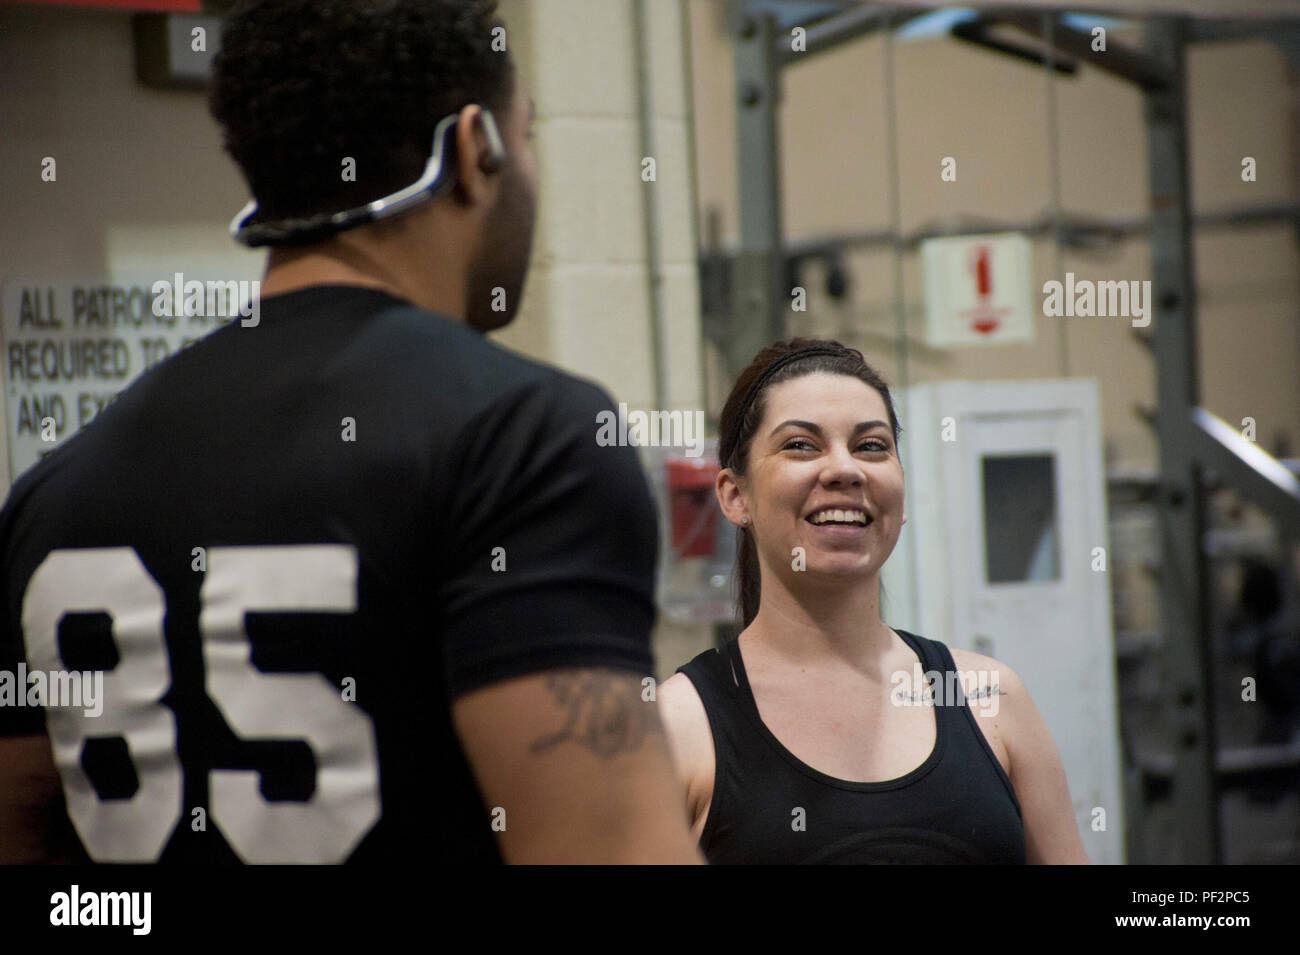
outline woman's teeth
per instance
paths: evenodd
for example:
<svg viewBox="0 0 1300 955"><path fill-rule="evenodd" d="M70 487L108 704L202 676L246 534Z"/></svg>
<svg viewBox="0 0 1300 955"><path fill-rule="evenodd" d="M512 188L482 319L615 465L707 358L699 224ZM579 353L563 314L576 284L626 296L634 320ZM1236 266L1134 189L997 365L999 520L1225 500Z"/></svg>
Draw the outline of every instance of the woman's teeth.
<svg viewBox="0 0 1300 955"><path fill-rule="evenodd" d="M811 523L820 525L828 523L841 524L852 524L865 527L871 520L865 512L854 510L826 509L811 515L808 519Z"/></svg>

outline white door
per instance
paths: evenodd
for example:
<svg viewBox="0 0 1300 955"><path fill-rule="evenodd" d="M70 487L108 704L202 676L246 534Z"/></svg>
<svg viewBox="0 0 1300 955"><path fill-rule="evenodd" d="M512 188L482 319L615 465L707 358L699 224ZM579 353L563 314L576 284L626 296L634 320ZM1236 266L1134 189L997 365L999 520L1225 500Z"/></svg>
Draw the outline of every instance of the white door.
<svg viewBox="0 0 1300 955"><path fill-rule="evenodd" d="M1096 421L1080 407L1034 410L1031 403L1021 412L973 412L960 420L958 445L963 479L948 486L965 498L955 512L966 525L951 540L966 549L961 562L973 570L959 575L953 643L999 659L1019 674L1052 734L1065 767L1077 822L1093 862L1119 862L1122 858L1123 817L1119 799L1113 639L1107 601L1095 597L1109 585L1104 562L1104 521L1094 489L1101 462L1085 456L1096 447L1089 434ZM1092 830L1093 817L1105 819L1106 833Z"/></svg>
<svg viewBox="0 0 1300 955"><path fill-rule="evenodd" d="M1016 382L955 382L918 386L908 396L909 430L914 439L908 460L909 534L891 571L890 588L899 597L897 619L917 621L919 633L996 659L1019 673L1060 751L1081 836L1092 863L1124 862L1124 827L1108 573L1097 548L1107 548L1103 468L1098 421L1099 405L1096 382L1088 380Z"/></svg>

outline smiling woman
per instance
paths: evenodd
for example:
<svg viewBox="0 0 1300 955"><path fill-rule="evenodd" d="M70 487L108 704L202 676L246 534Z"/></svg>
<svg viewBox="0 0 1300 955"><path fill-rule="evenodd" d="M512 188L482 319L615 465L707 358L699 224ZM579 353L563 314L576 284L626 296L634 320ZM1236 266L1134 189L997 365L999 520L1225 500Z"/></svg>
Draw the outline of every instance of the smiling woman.
<svg viewBox="0 0 1300 955"><path fill-rule="evenodd" d="M756 863L827 862L952 863L1087 862L1074 821L1063 771L1054 743L1014 671L1002 663L885 625L879 614L880 570L896 545L904 521L904 481L898 450L900 428L888 386L859 352L835 342L795 339L764 348L740 376L722 412L716 494L723 513L738 528L741 635L722 650L700 654L660 687L658 697L697 839L710 862ZM897 693L897 675L923 670L940 680L964 670L992 674L970 702L962 690L940 696Z"/></svg>
<svg viewBox="0 0 1300 955"><path fill-rule="evenodd" d="M757 612L761 581L755 535L760 516L727 511L737 506L742 486L749 474L751 457L765 477L777 461L813 460L812 452L829 437L818 422L782 415L766 416L779 423L767 430L759 431L774 392L793 408L823 408L821 401L842 398L850 411L868 409L874 413L852 424L849 440L868 450L875 462L897 471L896 496L901 509L902 473L896 449L900 428L887 385L857 351L833 342L797 339L772 345L760 353L740 376L723 411L719 453L724 469L719 476L719 499L727 516L742 528L738 552L741 621L748 627ZM833 492L817 502L819 509L844 505L862 507L861 495ZM881 564L898 538L896 527L886 549L875 548ZM807 402L790 399L807 391ZM873 524L878 513L868 508L867 514ZM833 528L824 528L822 535L836 534ZM779 562L782 566L792 562L789 556ZM815 512L809 511L803 520L811 519ZM797 389L793 395L785 382ZM776 540L764 535L770 545Z"/></svg>

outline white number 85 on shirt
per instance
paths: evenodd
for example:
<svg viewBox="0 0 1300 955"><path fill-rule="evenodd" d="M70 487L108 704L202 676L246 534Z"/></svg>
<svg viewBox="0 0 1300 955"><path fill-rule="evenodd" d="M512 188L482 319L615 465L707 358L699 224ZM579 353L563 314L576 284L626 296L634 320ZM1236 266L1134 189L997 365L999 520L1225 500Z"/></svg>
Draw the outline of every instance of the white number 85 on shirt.
<svg viewBox="0 0 1300 955"><path fill-rule="evenodd" d="M203 645L206 691L236 735L242 738L302 739L311 747L319 771L313 796L303 803L269 802L261 795L255 770L211 770L209 815L242 860L255 863L342 863L380 817L378 761L373 721L320 674L263 674L254 667L244 621L247 611L355 612L358 561L354 547L333 544L266 547L215 547L208 550L199 624ZM30 578L23 604L23 626L30 665L50 672L65 669L57 643L58 624L67 612L108 612L120 663L105 674L103 713L92 721L77 708L51 707L46 719L71 818L91 859L107 862L149 862L158 859L181 817L183 788L174 714L161 701L172 683L163 636L164 594L131 547L53 550ZM89 737L123 737L136 768L140 786L130 798L101 801L81 765L82 750Z"/></svg>

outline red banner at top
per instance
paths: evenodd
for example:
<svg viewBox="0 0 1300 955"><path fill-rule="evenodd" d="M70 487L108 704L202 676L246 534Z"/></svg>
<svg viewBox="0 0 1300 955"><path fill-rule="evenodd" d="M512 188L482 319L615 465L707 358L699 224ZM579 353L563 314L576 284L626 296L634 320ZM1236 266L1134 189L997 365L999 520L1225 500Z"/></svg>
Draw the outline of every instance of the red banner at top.
<svg viewBox="0 0 1300 955"><path fill-rule="evenodd" d="M16 3L81 7L109 8L134 11L201 13L202 0L0 0L0 3Z"/></svg>

